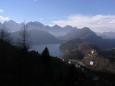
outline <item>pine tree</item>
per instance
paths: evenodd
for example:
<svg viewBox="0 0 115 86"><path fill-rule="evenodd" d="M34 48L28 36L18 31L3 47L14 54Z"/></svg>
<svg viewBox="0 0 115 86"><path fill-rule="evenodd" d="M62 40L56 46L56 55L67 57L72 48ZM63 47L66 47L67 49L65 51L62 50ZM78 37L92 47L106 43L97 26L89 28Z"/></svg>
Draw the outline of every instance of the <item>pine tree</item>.
<svg viewBox="0 0 115 86"><path fill-rule="evenodd" d="M44 61L48 61L50 56L48 48L47 47L43 50L42 54L42 58Z"/></svg>
<svg viewBox="0 0 115 86"><path fill-rule="evenodd" d="M42 55L42 56L47 57L51 56L49 55L49 51L47 47L43 50Z"/></svg>
<svg viewBox="0 0 115 86"><path fill-rule="evenodd" d="M11 41L10 34L9 32L2 28L1 30L0 28L0 40L10 42Z"/></svg>
<svg viewBox="0 0 115 86"><path fill-rule="evenodd" d="M23 28L20 34L21 36L21 41L20 39L21 45L21 46L26 52L29 48L29 44L28 37L29 39L28 28L27 26L24 22Z"/></svg>

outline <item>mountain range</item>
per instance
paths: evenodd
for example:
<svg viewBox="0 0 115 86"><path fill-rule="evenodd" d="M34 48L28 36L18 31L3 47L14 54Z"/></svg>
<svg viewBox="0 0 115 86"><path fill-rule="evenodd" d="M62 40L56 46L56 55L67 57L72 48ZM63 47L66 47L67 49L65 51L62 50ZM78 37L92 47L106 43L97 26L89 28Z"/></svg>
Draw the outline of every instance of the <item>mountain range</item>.
<svg viewBox="0 0 115 86"><path fill-rule="evenodd" d="M69 45L74 44L72 45L79 44L76 42L80 42L84 43L84 42L89 44L93 44L100 47L101 48L114 48L115 42L114 38L115 36L114 32L109 32L101 33L97 34L97 33L92 31L90 28L86 27L80 29L75 27L73 27L68 25L64 27L61 27L57 25L51 26L45 25L39 22L36 21L32 22L32 21L25 24L27 29L30 34L29 38L31 42L30 42L32 45L43 44L61 43L63 39L63 41L64 43L62 44L71 44ZM18 41L16 40L20 39L20 31L23 29L24 23L16 23L15 21L11 20L9 21L7 21L3 23L0 23L0 28L2 28L7 29L10 33L11 31L11 37L14 39L12 40Z"/></svg>
<svg viewBox="0 0 115 86"><path fill-rule="evenodd" d="M98 36L100 36L105 39L115 39L115 32L104 32L102 33L97 33Z"/></svg>
<svg viewBox="0 0 115 86"><path fill-rule="evenodd" d="M65 36L63 37L64 40L64 37L65 37L65 41L66 40L61 46L61 49L64 50L74 50L75 48L79 48L79 46L83 45L92 47L96 47L102 49L108 49L115 48L115 39L106 39L108 38L105 39L99 36L94 32L90 29L86 27L85 27L81 29L76 30L78 31L68 33L67 36Z"/></svg>
<svg viewBox="0 0 115 86"><path fill-rule="evenodd" d="M33 21L26 23L27 29L30 30L35 30L35 29L49 32L51 34L57 37L58 36L63 36L67 34L69 32L74 31L78 28L70 26L69 25L64 27L61 27L57 25L51 26L45 25L37 21L31 22ZM24 23L16 23L15 21L11 20L9 21L5 21L4 23L0 23L0 28L4 28L11 32L15 32L21 30L23 27Z"/></svg>
<svg viewBox="0 0 115 86"><path fill-rule="evenodd" d="M60 43L60 40L56 38L56 37L49 33L45 31L41 30L40 30L34 29L36 30L30 30L26 33L28 34L27 41L28 41L30 45L34 45L47 44L53 44ZM13 42L17 42L21 41L21 36L22 38L21 33L21 31L15 31L17 32L13 32L11 35L11 38L13 38Z"/></svg>
<svg viewBox="0 0 115 86"><path fill-rule="evenodd" d="M76 28L71 26L61 27L57 25L51 26L45 25L39 22L36 21L32 22L32 21L25 24L27 29L30 34L28 35L30 35L29 40L31 40L31 44L33 45L40 44L46 44L59 43L60 41L59 37L62 36L66 35L67 33L76 31ZM3 28L9 31L10 33L11 31L11 36L13 39L13 41L16 41L20 39L20 32L24 27L24 23L16 23L15 21L11 20L9 21L5 21L4 23L0 23L0 28Z"/></svg>

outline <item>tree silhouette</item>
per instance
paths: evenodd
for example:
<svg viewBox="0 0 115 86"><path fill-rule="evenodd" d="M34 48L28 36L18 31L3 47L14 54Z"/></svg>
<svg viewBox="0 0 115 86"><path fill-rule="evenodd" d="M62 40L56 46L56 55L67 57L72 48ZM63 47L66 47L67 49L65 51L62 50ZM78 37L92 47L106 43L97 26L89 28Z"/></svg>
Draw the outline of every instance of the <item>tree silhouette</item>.
<svg viewBox="0 0 115 86"><path fill-rule="evenodd" d="M27 51L29 47L29 42L28 40L29 36L28 38L29 34L28 36L28 30L26 29L28 29L26 24L24 22L23 28L20 35L21 35L21 47L25 50Z"/></svg>
<svg viewBox="0 0 115 86"><path fill-rule="evenodd" d="M43 50L42 55L44 57L49 57L50 56L48 48L47 47Z"/></svg>
<svg viewBox="0 0 115 86"><path fill-rule="evenodd" d="M50 56L48 48L47 47L43 50L42 55L43 62L44 61L48 61Z"/></svg>
<svg viewBox="0 0 115 86"><path fill-rule="evenodd" d="M8 50L7 47L5 46L5 44L8 44L11 43L10 35L8 31L7 32L5 28L2 28L0 29L0 52L1 54L0 54L0 57L2 57L2 58L0 58L0 65L1 63L5 63L6 60L7 60L7 54L6 54L6 51ZM4 57L4 58L3 58Z"/></svg>
<svg viewBox="0 0 115 86"><path fill-rule="evenodd" d="M10 42L11 41L10 37L10 33L4 29L2 29L4 28L0 29L0 39L5 41Z"/></svg>

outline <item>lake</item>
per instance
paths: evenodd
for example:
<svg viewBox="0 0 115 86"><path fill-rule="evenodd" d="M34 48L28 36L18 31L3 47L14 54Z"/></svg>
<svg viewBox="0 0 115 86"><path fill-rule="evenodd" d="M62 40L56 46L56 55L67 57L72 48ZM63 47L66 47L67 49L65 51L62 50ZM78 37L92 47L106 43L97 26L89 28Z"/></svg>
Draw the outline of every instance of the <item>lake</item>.
<svg viewBox="0 0 115 86"><path fill-rule="evenodd" d="M59 57L63 55L63 54L60 49L60 44L45 44L41 45L35 45L31 47L31 50L34 50L40 52L38 53L42 53L42 52L46 46L49 50L49 52L51 56L55 56Z"/></svg>

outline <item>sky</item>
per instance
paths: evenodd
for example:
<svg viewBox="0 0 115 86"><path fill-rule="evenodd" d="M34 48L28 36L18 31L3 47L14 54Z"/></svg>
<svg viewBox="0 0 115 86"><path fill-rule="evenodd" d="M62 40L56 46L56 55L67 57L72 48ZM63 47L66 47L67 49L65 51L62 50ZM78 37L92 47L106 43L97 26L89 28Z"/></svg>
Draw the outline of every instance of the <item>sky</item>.
<svg viewBox="0 0 115 86"><path fill-rule="evenodd" d="M0 0L0 22L6 21L11 19L17 22L30 21L38 21L44 24L54 25L55 24L62 26L70 25L76 27L81 28L86 26L91 28L95 31L99 32L108 31L115 31L115 0Z"/></svg>

